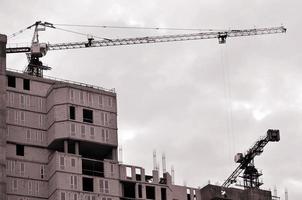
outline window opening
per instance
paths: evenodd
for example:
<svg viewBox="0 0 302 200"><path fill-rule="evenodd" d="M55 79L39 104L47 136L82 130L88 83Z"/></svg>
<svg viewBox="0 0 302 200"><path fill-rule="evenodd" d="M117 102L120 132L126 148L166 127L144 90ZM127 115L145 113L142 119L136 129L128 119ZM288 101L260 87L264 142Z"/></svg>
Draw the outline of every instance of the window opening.
<svg viewBox="0 0 302 200"><path fill-rule="evenodd" d="M73 141L68 141L68 153L73 154L75 154L75 142ZM71 161L73 159L72 157Z"/></svg>
<svg viewBox="0 0 302 200"><path fill-rule="evenodd" d="M83 104L84 104L84 95L83 91L80 91L80 103Z"/></svg>
<svg viewBox="0 0 302 200"><path fill-rule="evenodd" d="M138 197L141 198L142 198L142 185L139 184L138 187Z"/></svg>
<svg viewBox="0 0 302 200"><path fill-rule="evenodd" d="M74 167L75 167L75 159L73 157L71 160L71 166Z"/></svg>
<svg viewBox="0 0 302 200"><path fill-rule="evenodd" d="M93 97L91 93L88 93L88 101L89 105L92 105L93 103Z"/></svg>
<svg viewBox="0 0 302 200"><path fill-rule="evenodd" d="M90 127L90 133L91 139L94 139L94 134L95 136L94 130L95 132L94 127Z"/></svg>
<svg viewBox="0 0 302 200"><path fill-rule="evenodd" d="M10 105L14 105L14 93L9 93L9 97Z"/></svg>
<svg viewBox="0 0 302 200"><path fill-rule="evenodd" d="M98 161L87 159L82 159L82 174L87 175L93 176L104 177L104 163L100 161Z"/></svg>
<svg viewBox="0 0 302 200"><path fill-rule="evenodd" d="M142 171L141 168L135 168L136 178L137 181L141 181L141 175Z"/></svg>
<svg viewBox="0 0 302 200"><path fill-rule="evenodd" d="M28 79L23 79L23 89L26 90L30 90L30 80Z"/></svg>
<svg viewBox="0 0 302 200"><path fill-rule="evenodd" d="M39 193L39 182L37 180L36 185L36 192L35 190L37 196Z"/></svg>
<svg viewBox="0 0 302 200"><path fill-rule="evenodd" d="M122 183L123 189L123 197L129 198L130 199L134 199L136 198L135 193L135 183L131 182L124 182Z"/></svg>
<svg viewBox="0 0 302 200"><path fill-rule="evenodd" d="M161 188L161 200L167 200L166 188Z"/></svg>
<svg viewBox="0 0 302 200"><path fill-rule="evenodd" d="M25 108L25 96L24 95L20 95L20 106L23 108Z"/></svg>
<svg viewBox="0 0 302 200"><path fill-rule="evenodd" d="M39 126L42 127L43 125L43 115L40 115L39 118Z"/></svg>
<svg viewBox="0 0 302 200"><path fill-rule="evenodd" d="M8 87L14 87L15 89L16 85L16 77L12 76L7 75L9 76L7 76L8 80Z"/></svg>
<svg viewBox="0 0 302 200"><path fill-rule="evenodd" d="M14 179L13 182L13 191L17 191L18 185L18 183L16 179Z"/></svg>
<svg viewBox="0 0 302 200"><path fill-rule="evenodd" d="M85 137L85 126L83 125L81 125L81 136L84 137Z"/></svg>
<svg viewBox="0 0 302 200"><path fill-rule="evenodd" d="M189 188L187 188L187 200L191 200L191 193Z"/></svg>
<svg viewBox="0 0 302 200"><path fill-rule="evenodd" d="M17 144L16 147L16 155L20 156L24 156L24 145Z"/></svg>
<svg viewBox="0 0 302 200"><path fill-rule="evenodd" d="M74 137L76 130L76 128L74 123L71 123L70 126L70 131L71 135L73 135Z"/></svg>
<svg viewBox="0 0 302 200"><path fill-rule="evenodd" d="M41 112L43 109L43 102L42 98L38 98L38 106L39 106L38 108Z"/></svg>
<svg viewBox="0 0 302 200"><path fill-rule="evenodd" d="M29 129L27 129L26 132L26 139L29 143L31 139L31 133Z"/></svg>
<svg viewBox="0 0 302 200"><path fill-rule="evenodd" d="M73 106L69 106L69 119L74 120L75 120L76 115L75 111L75 107Z"/></svg>
<svg viewBox="0 0 302 200"><path fill-rule="evenodd" d="M70 92L70 100L73 101L74 101L74 90L71 89Z"/></svg>
<svg viewBox="0 0 302 200"><path fill-rule="evenodd" d="M22 110L20 113L20 123L23 124L25 123L25 114Z"/></svg>
<svg viewBox="0 0 302 200"><path fill-rule="evenodd" d="M126 167L126 178L128 179L132 179L132 168L130 167Z"/></svg>
<svg viewBox="0 0 302 200"><path fill-rule="evenodd" d="M153 199L154 200L155 198L155 187L151 186L146 186L146 198L149 199Z"/></svg>
<svg viewBox="0 0 302 200"><path fill-rule="evenodd" d="M82 181L83 185L83 191L86 191L93 192L93 187L94 189L93 184L93 178L83 177Z"/></svg>
<svg viewBox="0 0 302 200"><path fill-rule="evenodd" d="M112 102L113 100L110 96L109 99L108 103L109 107L112 107Z"/></svg>
<svg viewBox="0 0 302 200"><path fill-rule="evenodd" d="M60 156L60 169L64 169L65 167L65 158L62 156Z"/></svg>
<svg viewBox="0 0 302 200"><path fill-rule="evenodd" d="M93 123L93 111L92 110L84 109L83 110L83 122Z"/></svg>
<svg viewBox="0 0 302 200"><path fill-rule="evenodd" d="M26 96L26 104L27 108L30 108L30 96Z"/></svg>
<svg viewBox="0 0 302 200"><path fill-rule="evenodd" d="M71 185L71 189L77 189L77 176L73 175L71 175L70 183Z"/></svg>
<svg viewBox="0 0 302 200"><path fill-rule="evenodd" d="M31 185L33 185L32 181L29 181L28 184L28 193L31 195L33 192L33 186Z"/></svg>
<svg viewBox="0 0 302 200"><path fill-rule="evenodd" d="M103 96L100 95L99 98L99 106L102 106L103 104Z"/></svg>
<svg viewBox="0 0 302 200"><path fill-rule="evenodd" d="M111 170L110 169L111 172L111 176L114 176L114 167L112 163L110 168Z"/></svg>
<svg viewBox="0 0 302 200"><path fill-rule="evenodd" d="M105 186L105 193L109 193L109 184L107 180L104 180Z"/></svg>
<svg viewBox="0 0 302 200"><path fill-rule="evenodd" d="M44 179L45 175L45 167L46 166L42 165L40 167L40 174L42 179Z"/></svg>
<svg viewBox="0 0 302 200"><path fill-rule="evenodd" d="M65 192L61 192L61 200L66 200L65 197Z"/></svg>
<svg viewBox="0 0 302 200"><path fill-rule="evenodd" d="M20 175L23 176L25 175L25 165L22 161L20 164Z"/></svg>

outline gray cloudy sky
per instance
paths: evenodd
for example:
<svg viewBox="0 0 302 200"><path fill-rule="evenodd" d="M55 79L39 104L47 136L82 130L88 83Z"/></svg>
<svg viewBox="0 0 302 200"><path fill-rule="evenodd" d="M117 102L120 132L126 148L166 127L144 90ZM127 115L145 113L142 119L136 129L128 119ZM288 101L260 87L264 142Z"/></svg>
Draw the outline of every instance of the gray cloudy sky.
<svg viewBox="0 0 302 200"><path fill-rule="evenodd" d="M153 0L71 1L34 1L0 0L0 11L1 33L10 34L28 26L38 20L55 23L130 26L196 28L213 28L230 29L277 26L284 24L288 29L287 34L282 34L229 39L226 45L218 45L217 40L207 40L131 46L86 49L49 52L43 61L53 68L47 75L93 84L109 88L116 88L118 97L118 115L119 141L124 151L124 162L145 167L148 173L152 168L152 153L155 148L159 159L162 152L166 153L168 166L174 165L176 174L176 183L181 184L185 182L190 186L203 186L208 180L221 183L234 169L233 157L235 153L245 151L269 128L281 129L281 142L268 144L263 154L255 159L257 168L263 169L264 188L272 188L276 185L279 190L279 195L284 199L284 188L288 187L290 199L301 199L302 179L301 137L302 127L301 32L301 1L295 0L255 0L251 1L229 0L190 0L186 1L174 0ZM176 32L131 30L112 30L107 29L66 27L73 30L108 38L115 38L180 33ZM40 36L42 40L50 43L87 40L85 37L59 31L48 30ZM8 55L8 68L23 69L26 64L26 57L22 55ZM8 42L30 42L31 32L26 32Z"/></svg>

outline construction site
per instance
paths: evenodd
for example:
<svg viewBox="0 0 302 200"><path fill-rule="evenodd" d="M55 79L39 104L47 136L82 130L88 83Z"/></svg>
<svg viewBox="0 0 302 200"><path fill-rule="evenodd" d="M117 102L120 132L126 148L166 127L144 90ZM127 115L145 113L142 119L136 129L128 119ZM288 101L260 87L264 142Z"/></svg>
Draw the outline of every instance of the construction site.
<svg viewBox="0 0 302 200"><path fill-rule="evenodd" d="M260 179L262 172L255 166L254 158L261 155L264 151L266 145L277 145L281 134L277 127L273 129L268 129L263 133L259 133L260 139L252 142L252 146L243 153L237 153L234 160L237 165L232 174L226 174L226 180L220 185L209 184L203 187L191 187L174 184L174 174L169 173L166 169L165 157L163 157L163 168L162 173L155 167L149 174L143 166L137 166L119 162L117 108L117 94L114 90L84 83L48 78L43 72L52 68L43 64L40 58L45 56L47 51L99 47L156 43L192 40L215 39L222 45L231 37L237 37L285 33L287 29L283 26L268 28L203 32L194 34L184 34L129 38L96 40L91 36L87 41L79 42L50 44L41 42L39 38L39 32L48 28L56 28L52 23L38 21L25 29L34 29L33 39L30 46L7 47L7 35L0 35L0 184L0 200L7 200L148 200L277 200L281 197L274 196L271 191L260 188L263 183ZM11 70L6 68L6 56L16 53L26 53L29 63L24 71Z"/></svg>

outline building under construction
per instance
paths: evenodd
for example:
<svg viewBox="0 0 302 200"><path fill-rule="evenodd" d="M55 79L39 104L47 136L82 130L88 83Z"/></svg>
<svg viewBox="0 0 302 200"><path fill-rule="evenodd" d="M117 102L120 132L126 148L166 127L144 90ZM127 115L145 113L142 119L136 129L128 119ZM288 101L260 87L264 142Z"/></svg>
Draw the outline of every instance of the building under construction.
<svg viewBox="0 0 302 200"><path fill-rule="evenodd" d="M112 90L108 90L100 87L73 82L56 80L30 75L26 73L13 72L6 69L6 35L0 35L0 200L132 200L139 199L170 200L272 200L271 192L259 189L259 187L248 187L244 189L228 188L229 184L223 186L208 185L202 188L193 188L173 184L171 175L167 172L160 174L158 170L153 170L151 174L146 173L143 167L124 164L118 162L118 139L116 93ZM243 155L239 155L238 163L245 159ZM226 183L232 183L234 176ZM249 179L256 181L258 177Z"/></svg>

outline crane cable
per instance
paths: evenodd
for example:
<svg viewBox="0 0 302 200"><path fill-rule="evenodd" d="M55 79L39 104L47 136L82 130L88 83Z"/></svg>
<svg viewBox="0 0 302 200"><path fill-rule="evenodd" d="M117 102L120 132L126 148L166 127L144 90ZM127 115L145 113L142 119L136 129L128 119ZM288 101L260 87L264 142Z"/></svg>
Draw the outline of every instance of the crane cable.
<svg viewBox="0 0 302 200"><path fill-rule="evenodd" d="M234 135L233 118L232 99L232 95L230 77L228 61L227 56L227 46L226 44L221 46L221 62L223 74L224 90L224 94L226 109L226 123L227 125L226 130L229 144L228 145L228 151L229 157L232 157L232 152L233 154L235 150L235 146L234 144L235 142L236 144Z"/></svg>
<svg viewBox="0 0 302 200"><path fill-rule="evenodd" d="M163 30L180 31L199 31L203 32L204 31L224 31L226 30L218 29L211 29L193 28L184 28L166 27L150 27L132 26L117 26L99 25L94 25L76 24L55 24L53 25L60 26L76 27L89 28L104 28L111 29L133 29L150 30Z"/></svg>
<svg viewBox="0 0 302 200"><path fill-rule="evenodd" d="M8 36L8 39L10 39L19 35L29 29L31 28L28 27L23 29L22 29L16 32L11 34L11 35Z"/></svg>
<svg viewBox="0 0 302 200"><path fill-rule="evenodd" d="M89 36L91 37L100 39L105 40L110 40L110 39L102 37L101 37L94 35L80 32L67 29L66 29L55 27L55 29L63 31L72 33L80 35Z"/></svg>
<svg viewBox="0 0 302 200"><path fill-rule="evenodd" d="M80 32L67 29L56 27L46 26L49 28L51 28L67 32L71 33L85 36L89 37L96 38L104 40L110 40L110 39L102 37L101 37L94 35ZM8 36L8 39L10 39L17 36L21 34L27 30L31 29L34 26L29 26L29 27L22 29Z"/></svg>

